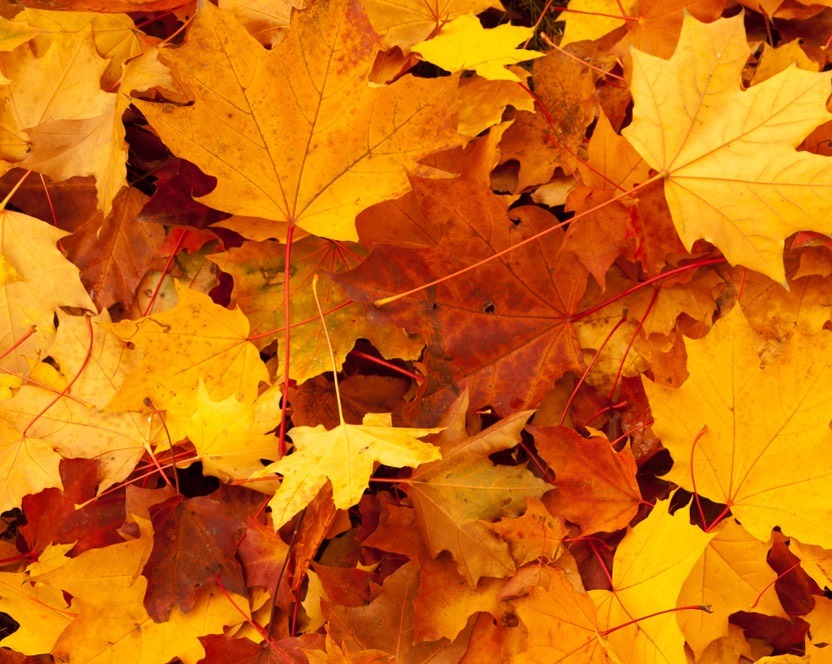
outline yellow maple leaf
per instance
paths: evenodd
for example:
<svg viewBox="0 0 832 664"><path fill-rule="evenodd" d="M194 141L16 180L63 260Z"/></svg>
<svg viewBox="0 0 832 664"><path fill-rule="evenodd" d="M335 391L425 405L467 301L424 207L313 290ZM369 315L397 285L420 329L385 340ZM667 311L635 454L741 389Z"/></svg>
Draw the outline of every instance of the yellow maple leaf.
<svg viewBox="0 0 832 664"><path fill-rule="evenodd" d="M686 342L689 377L678 391L644 380L655 421L653 429L674 457L674 465L667 479L710 499L728 505L747 530L761 541L766 541L773 527L780 526L785 534L832 549L832 508L827 497L832 494L832 459L829 454L832 438L829 423L832 406L832 332L824 331L810 337L798 331L786 345L781 357L762 369L756 350L759 340L737 308L716 323L710 333L701 340Z"/></svg>
<svg viewBox="0 0 832 664"><path fill-rule="evenodd" d="M0 417L21 430L28 427L28 436L40 440L66 458L81 458L99 459L99 490L103 490L128 476L155 437L164 434L159 423L138 412L112 413L103 411L121 386L129 372L138 364L138 360L116 336L106 331L111 319L106 312L96 317L72 316L58 310L59 327L53 342L48 348L48 355L59 363L61 373L49 364L42 362L33 367L30 377L37 375L37 380L25 384L10 398L0 402ZM62 393L70 380L72 384L68 393Z"/></svg>
<svg viewBox="0 0 832 664"><path fill-rule="evenodd" d="M197 450L205 473L219 478L224 481L246 479L264 468L261 459L277 459L277 440L275 436L267 433L279 426L281 393L275 386L264 392L254 403L238 401L233 395L222 401L213 401L204 386L200 382L193 415L187 426L187 435ZM273 489L268 482L251 483L250 488L271 493Z"/></svg>
<svg viewBox="0 0 832 664"><path fill-rule="evenodd" d="M76 615L67 609L67 603L61 590L33 582L26 573L1 572L0 577L0 610L12 617L21 627L13 635L2 637L2 646L10 648L27 655L37 655L50 652L61 633Z"/></svg>
<svg viewBox="0 0 832 664"><path fill-rule="evenodd" d="M383 45L387 49L398 45L406 54L413 45L426 39L445 23L467 13L479 14L490 8L504 10L499 0L365 0L364 5L373 29L383 37Z"/></svg>
<svg viewBox="0 0 832 664"><path fill-rule="evenodd" d="M647 518L629 531L617 548L612 568L612 591L596 590L589 593L595 601L599 628L610 631L606 638L619 656L626 657L625 661L679 664L686 661L684 650L684 638L673 612L653 616L657 612L675 609L682 585L709 542L715 535L690 526L687 510L679 510L672 516L659 504ZM647 616L652 617L624 626L628 622Z"/></svg>
<svg viewBox="0 0 832 664"><path fill-rule="evenodd" d="M56 119L26 130L31 142L31 151L18 165L47 175L57 182L75 176L95 176L99 210L106 216L111 212L113 200L126 182L126 163L128 150L122 116L133 100L128 94L135 91L145 91L152 87L173 88L174 84L167 69L158 62L156 49L150 49L125 65L121 74L118 94L108 94L98 116L80 119Z"/></svg>
<svg viewBox="0 0 832 664"><path fill-rule="evenodd" d="M46 488L55 487L63 488L58 468L61 457L51 446L42 440L24 435L4 419L0 419L0 511L6 511L20 507L23 497L28 494L35 494Z"/></svg>
<svg viewBox="0 0 832 664"><path fill-rule="evenodd" d="M666 198L678 233L688 249L700 237L716 245L729 261L764 273L776 281L785 283L782 252L785 238L800 230L830 231L828 213L832 199L832 159L794 150L814 128L832 118L826 108L831 72L815 73L792 67L745 91L741 89L741 72L750 53L741 15L704 24L686 14L676 51L669 61L634 50L631 88L634 101L633 122L622 133L647 162L664 177Z"/></svg>
<svg viewBox="0 0 832 664"><path fill-rule="evenodd" d="M328 431L322 426L293 428L290 435L295 446L295 452L264 468L257 476L275 472L283 475L283 483L270 502L275 528L279 528L310 503L329 478L333 488L333 499L336 507L345 509L358 503L368 484L376 462L395 467L414 466L441 459L440 449L417 439L442 430L438 428L393 428L390 414L371 414L366 414L362 425L352 425L343 421L335 428Z"/></svg>
<svg viewBox="0 0 832 664"><path fill-rule="evenodd" d="M534 29L504 24L487 30L474 15L469 13L461 16L444 25L437 36L412 46L412 50L420 54L422 58L450 72L459 72L465 70L473 70L484 78L492 80L506 80L520 82L520 78L505 66L543 57L545 53L515 48L519 44L530 38L534 33Z"/></svg>
<svg viewBox="0 0 832 664"><path fill-rule="evenodd" d="M199 200L212 207L233 213L292 223L316 235L341 240L357 240L354 221L360 211L376 203L399 196L409 189L405 168L416 168L419 157L465 141L457 132L453 106L457 81L455 77L431 80L409 77L390 86L371 87L367 81L379 47L360 6L345 0L323 0L298 15L286 37L275 49L266 52L231 15L205 3L200 6L185 46L168 51L163 58L178 80L189 89L195 104L187 106L136 102L165 142L177 155L187 158L218 179L217 188Z"/></svg>
<svg viewBox="0 0 832 664"><path fill-rule="evenodd" d="M614 30L625 25L628 17L633 16L638 3L634 0L574 0L569 3L569 10L561 16L565 19L564 34L559 46L563 47L571 43L587 40L592 41L598 40Z"/></svg>
<svg viewBox="0 0 832 664"><path fill-rule="evenodd" d="M529 631L527 649L512 660L513 664L536 664L542 662L558 663L571 661L587 664L606 664L611 661L607 654L604 641L598 633L595 607L591 599L577 591L562 569L553 566L548 588L533 586L528 595L516 600L517 614Z"/></svg>
<svg viewBox="0 0 832 664"><path fill-rule="evenodd" d="M256 398L260 381L268 382L268 373L255 346L248 341L249 322L241 311L226 309L214 303L210 297L177 284L179 301L175 307L161 313L147 316L137 321L125 320L113 325L111 331L125 342L129 341L144 351L142 361L127 377L108 408L112 410L140 410L144 399L149 396L157 409L173 409L168 414L168 424L174 441L184 435L181 428L190 419L192 404L202 380L212 399L222 399L234 395L244 401L252 401Z"/></svg>
<svg viewBox="0 0 832 664"><path fill-rule="evenodd" d="M66 234L47 223L20 213L3 210L0 214L0 309L0 349L12 351L0 360L0 367L17 372L25 372L36 355L50 342L55 332L53 318L58 307L64 306L93 309L94 305L81 282L78 269L61 254L55 243ZM36 326L36 332L20 343L32 325Z"/></svg>
<svg viewBox="0 0 832 664"><path fill-rule="evenodd" d="M679 605L708 605L712 612L690 611L679 612L677 618L688 645L693 651L698 661L705 648L716 639L728 634L729 615L737 611L751 611L769 616L787 617L773 588L778 575L766 561L767 554L771 546L771 541L764 543L753 537L732 518L720 524L717 534L710 542L683 585L678 600Z"/></svg>

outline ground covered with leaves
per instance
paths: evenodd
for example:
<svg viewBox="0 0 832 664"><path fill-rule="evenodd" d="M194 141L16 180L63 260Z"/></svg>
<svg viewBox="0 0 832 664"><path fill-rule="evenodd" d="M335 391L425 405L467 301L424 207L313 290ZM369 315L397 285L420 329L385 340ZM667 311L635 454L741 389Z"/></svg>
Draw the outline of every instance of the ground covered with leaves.
<svg viewBox="0 0 832 664"><path fill-rule="evenodd" d="M573 0L569 7L489 0L325 0L294 6L286 0L67 0L59 12L46 0L0 1L0 491L0 662L239 663L766 663L832 662L832 116L828 109L832 9L802 0Z"/></svg>

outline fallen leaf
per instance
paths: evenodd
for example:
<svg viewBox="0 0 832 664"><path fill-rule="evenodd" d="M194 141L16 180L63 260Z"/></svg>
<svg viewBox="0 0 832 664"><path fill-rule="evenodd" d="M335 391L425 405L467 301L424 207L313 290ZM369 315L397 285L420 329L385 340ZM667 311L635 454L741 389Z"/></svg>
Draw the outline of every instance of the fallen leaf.
<svg viewBox="0 0 832 664"><path fill-rule="evenodd" d="M603 638L598 633L595 606L590 598L576 591L560 569L554 569L548 588L532 587L528 596L515 601L518 615L529 632L527 649L511 661L520 663L531 664L543 661L555 663L566 662L593 664L605 664L612 660L607 655Z"/></svg>
<svg viewBox="0 0 832 664"><path fill-rule="evenodd" d="M381 88L372 88L366 80L379 46L359 5L343 0L326 0L311 7L296 19L283 42L266 52L232 16L209 5L200 6L185 47L166 51L163 59L179 82L193 94L195 104L186 106L135 102L174 153L195 162L203 171L218 178L217 189L198 200L223 211L293 224L322 237L341 240L356 240L354 219L360 211L376 203L402 195L408 187L405 169L414 167L419 156L463 142L456 134L454 116L446 111L457 82L451 77L440 83L412 78ZM198 129L198 139L179 131L183 124ZM349 53L350 57L331 59L339 53ZM292 100L283 97L286 90L292 90ZM445 120L437 120L441 107Z"/></svg>
<svg viewBox="0 0 832 664"><path fill-rule="evenodd" d="M174 403L191 403L196 397L200 384L204 385L211 399L222 399L234 395L245 401L256 398L259 382L268 382L268 375L255 346L248 341L249 323L240 310L230 311L215 304L209 297L176 283L179 302L173 309L144 317L138 321L126 320L112 325L111 332L125 342L130 342L144 351L140 365L131 371L118 393L109 405L110 410L139 410L145 398L150 397L156 409L165 409ZM174 434L175 441L182 437Z"/></svg>
<svg viewBox="0 0 832 664"><path fill-rule="evenodd" d="M810 337L797 332L786 345L782 355L763 369L755 349L759 341L740 312L735 310L715 324L707 338L707 349L702 341L686 342L690 378L677 390L644 381L655 419L653 429L674 457L674 466L666 478L709 499L725 504L752 535L765 542L775 525L798 538L832 548L832 533L828 527L830 510L825 498L832 469L827 469L825 450L832 441L829 425L829 400L832 389L832 333L825 331Z"/></svg>
<svg viewBox="0 0 832 664"><path fill-rule="evenodd" d="M602 436L584 438L573 429L561 426L530 429L541 457L555 473L555 490L543 500L547 507L553 514L561 514L580 527L583 536L599 532L611 532L626 527L635 516L642 500L636 477L637 466L631 451L627 448L620 452L615 451L608 440Z"/></svg>
<svg viewBox="0 0 832 664"><path fill-rule="evenodd" d="M520 83L520 78L505 66L544 57L544 53L515 48L518 44L529 39L533 34L533 29L505 24L486 30L474 15L469 13L462 15L443 25L437 35L426 41L413 45L412 50L421 55L423 59L451 72L473 70L483 78L491 80L507 80Z"/></svg>
<svg viewBox="0 0 832 664"><path fill-rule="evenodd" d="M362 425L353 425L342 422L335 428L328 431L322 426L292 428L291 435L295 448L295 452L259 471L258 476L274 473L283 474L283 482L270 502L275 528L279 528L310 503L327 481L331 481L335 507L345 509L357 504L368 484L376 462L394 467L417 466L440 458L439 449L417 439L436 432L441 429L393 428L389 414L367 414Z"/></svg>
<svg viewBox="0 0 832 664"><path fill-rule="evenodd" d="M680 510L672 516L661 506L657 506L646 519L629 531L617 549L612 568L612 590L589 591L597 607L598 627L609 632L606 638L616 653L629 653L629 657L642 662L663 662L675 664L684 660L684 638L673 612L653 615L658 612L677 608L677 600L684 581L714 535L691 527L685 510Z"/></svg>
<svg viewBox="0 0 832 664"><path fill-rule="evenodd" d="M177 606L184 613L188 613L196 606L198 597L204 597L204 589L216 592L216 585L242 596L246 591L241 567L235 556L238 541L245 527L241 520L208 497L185 499L181 496L175 496L150 510L154 533L153 549L142 571L148 582L144 603L149 615L158 623L167 622L173 607Z"/></svg>
<svg viewBox="0 0 832 664"><path fill-rule="evenodd" d="M79 279L78 269L61 254L55 244L67 234L44 222L20 213L4 210L0 214L0 308L3 312L0 328L0 345L4 355L0 360L0 366L11 371L25 373L52 339L55 332L53 319L59 305L92 310L94 306ZM35 334L24 339L31 326L35 326Z"/></svg>
<svg viewBox="0 0 832 664"><path fill-rule="evenodd" d="M806 135L831 117L826 108L830 75L791 68L745 91L740 90L741 72L749 53L741 16L704 24L687 15L674 56L667 61L634 51L632 89L634 102L633 123L622 133L665 182L665 194L678 232L688 250L699 237L715 244L731 262L756 270L784 284L783 241L797 230L821 230L829 228L825 213L829 204L826 183L832 173L832 163L826 158L795 150Z"/></svg>

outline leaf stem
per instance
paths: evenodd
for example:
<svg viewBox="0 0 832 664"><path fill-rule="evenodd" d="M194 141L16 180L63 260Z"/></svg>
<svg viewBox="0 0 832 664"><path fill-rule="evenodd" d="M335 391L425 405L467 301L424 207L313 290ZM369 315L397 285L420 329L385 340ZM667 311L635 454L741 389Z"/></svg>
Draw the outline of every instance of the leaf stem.
<svg viewBox="0 0 832 664"><path fill-rule="evenodd" d="M159 293L165 277L168 273L173 262L183 243L185 238L189 231L181 229L174 229L173 233L178 230L180 234L174 247L164 267L150 299L144 310L142 316L148 316L154 305Z"/></svg>
<svg viewBox="0 0 832 664"><path fill-rule="evenodd" d="M353 350L350 354L388 368L396 372L413 380L418 384L424 383L425 379L424 377L420 375L397 366L395 364L360 351Z"/></svg>
<svg viewBox="0 0 832 664"><path fill-rule="evenodd" d="M603 631L599 632L601 637L605 637L616 631L650 618L670 613L689 610L696 610L708 613L712 613L712 609L710 605L699 604L701 605L687 605L659 611L639 617Z"/></svg>
<svg viewBox="0 0 832 664"><path fill-rule="evenodd" d="M280 571L274 585L274 589L272 595L272 604L270 612L269 624L266 630L267 638L272 638L274 631L277 626L277 613L279 609L277 602L279 590L284 576L287 569L291 554L306 513L306 507L300 513L290 541L288 550Z"/></svg>
<svg viewBox="0 0 832 664"><path fill-rule="evenodd" d="M283 305L284 327L284 338L283 381L281 415L278 439L278 459L286 455L286 439L288 404L288 394L290 386L291 332L291 326L290 319L291 315L290 298L291 256L295 224L289 223L287 229L286 242L284 250L284 298Z"/></svg>
<svg viewBox="0 0 832 664"><path fill-rule="evenodd" d="M632 336L623 356L611 388L608 399L612 403L614 399L614 395L622 375L625 362L636 339L640 333L648 316L652 309L658 297L658 289L654 289L651 299Z"/></svg>
<svg viewBox="0 0 832 664"><path fill-rule="evenodd" d="M580 388L586 380L590 372L599 358L601 353L607 344L618 329L627 319L627 312L625 311L613 328L606 336L595 352L592 359L587 366L571 393L563 410L559 425L563 426L572 404Z"/></svg>
<svg viewBox="0 0 832 664"><path fill-rule="evenodd" d="M47 404L27 425L22 432L23 437L26 437L32 426L66 394L68 393L85 369L90 359L94 342L94 337L92 324L90 315L84 315L89 335L89 341L85 356L81 365L75 375L61 392L56 395L54 399Z"/></svg>
<svg viewBox="0 0 832 664"><path fill-rule="evenodd" d="M247 341L252 341L274 335L285 330L286 329L286 325L279 328L275 328L262 333L251 335L247 337ZM327 316L355 303L353 299L347 299L347 300L325 312L324 315ZM316 315L303 320L289 325L290 328L296 328L314 321L318 320L320 316Z"/></svg>
<svg viewBox="0 0 832 664"><path fill-rule="evenodd" d="M23 175L9 192L0 204L0 210L4 210L12 198L28 177L33 171L27 170Z"/></svg>
<svg viewBox="0 0 832 664"><path fill-rule="evenodd" d="M655 276L638 283L616 295L586 310L572 315L569 319L570 322L577 322L603 309L617 301L651 284L671 276L682 273L689 270L710 265L721 264L727 262L723 256L719 258L707 259L696 261Z"/></svg>
<svg viewBox="0 0 832 664"><path fill-rule="evenodd" d="M602 209L610 204L631 196L636 192L663 178L663 174L658 173L641 184L600 204L575 215L568 220L558 223L523 240L518 243L443 277L396 295L379 299L374 302L375 307L381 307L472 271L492 261L508 254L526 245L537 241L541 238L556 230L581 219ZM720 262L725 260L720 258Z"/></svg>
<svg viewBox="0 0 832 664"><path fill-rule="evenodd" d="M317 286L319 277L316 273L313 278L312 289L315 302L322 324L332 365L334 384L335 391L340 423L341 427L346 424L343 412L339 383L337 376L338 371L333 348L330 337L317 292Z"/></svg>
<svg viewBox="0 0 832 664"><path fill-rule="evenodd" d="M22 344L31 336L35 333L36 329L36 325L30 325L26 332L9 348L1 353L0 354L0 360L1 360L11 353Z"/></svg>

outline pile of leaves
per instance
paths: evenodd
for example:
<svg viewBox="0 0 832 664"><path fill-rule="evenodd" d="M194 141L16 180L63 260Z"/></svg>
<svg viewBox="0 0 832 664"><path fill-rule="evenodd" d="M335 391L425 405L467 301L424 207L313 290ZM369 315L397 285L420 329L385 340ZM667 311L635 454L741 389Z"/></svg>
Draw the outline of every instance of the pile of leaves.
<svg viewBox="0 0 832 664"><path fill-rule="evenodd" d="M46 2L0 2L0 198L0 512L0 599L2 662L466 662L770 662L832 662L832 211L832 114L828 110L832 10L805 0L573 0L568 8L501 6L497 0L318 0L301 7L282 0L138 0Z"/></svg>

